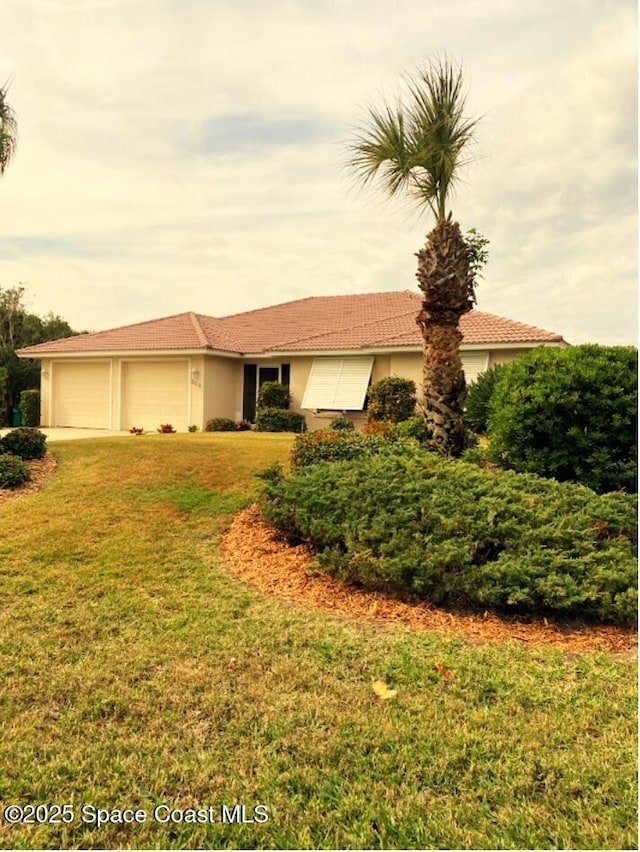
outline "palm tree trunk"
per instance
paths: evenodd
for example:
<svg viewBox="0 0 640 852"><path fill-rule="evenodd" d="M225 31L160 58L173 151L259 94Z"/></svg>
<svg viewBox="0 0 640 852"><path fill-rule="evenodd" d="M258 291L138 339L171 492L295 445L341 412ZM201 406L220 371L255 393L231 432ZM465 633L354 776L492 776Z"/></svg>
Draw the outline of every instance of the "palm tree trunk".
<svg viewBox="0 0 640 852"><path fill-rule="evenodd" d="M466 384L459 351L462 335L459 329L460 316L472 309L474 301L474 279L470 267L469 247L461 234L458 224L441 218L428 236L425 247L418 253L418 270L416 274L423 297L422 306L417 318L423 337L423 406L429 440L440 455L458 457L465 448L465 431L463 419L463 410L466 394Z"/></svg>

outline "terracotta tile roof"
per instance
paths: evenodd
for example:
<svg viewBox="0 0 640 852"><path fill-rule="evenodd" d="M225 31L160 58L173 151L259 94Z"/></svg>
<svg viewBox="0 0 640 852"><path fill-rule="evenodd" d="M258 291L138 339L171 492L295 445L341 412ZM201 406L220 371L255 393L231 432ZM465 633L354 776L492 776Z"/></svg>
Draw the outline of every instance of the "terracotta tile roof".
<svg viewBox="0 0 640 852"><path fill-rule="evenodd" d="M409 291L395 291L382 293L313 297L220 318L211 317L191 312L95 333L87 334L22 349L19 354L38 357L45 354L120 351L209 350L245 354L265 354L271 352L292 352L346 350L394 347L420 347L421 337L415 318L420 306L420 295ZM462 317L463 345L499 343L522 343L563 342L561 335L480 311L473 311Z"/></svg>

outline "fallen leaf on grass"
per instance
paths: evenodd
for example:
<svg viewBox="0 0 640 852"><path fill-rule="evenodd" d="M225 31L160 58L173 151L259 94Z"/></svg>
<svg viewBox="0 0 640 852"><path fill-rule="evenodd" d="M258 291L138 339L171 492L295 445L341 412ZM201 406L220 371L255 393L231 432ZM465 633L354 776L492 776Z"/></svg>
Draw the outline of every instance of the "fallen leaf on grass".
<svg viewBox="0 0 640 852"><path fill-rule="evenodd" d="M387 700L397 696L397 690L390 689L383 680L376 680L372 682L372 690L380 700Z"/></svg>
<svg viewBox="0 0 640 852"><path fill-rule="evenodd" d="M434 667L437 672L445 681L449 682L455 679L455 673L450 669L440 660L436 660L434 663Z"/></svg>

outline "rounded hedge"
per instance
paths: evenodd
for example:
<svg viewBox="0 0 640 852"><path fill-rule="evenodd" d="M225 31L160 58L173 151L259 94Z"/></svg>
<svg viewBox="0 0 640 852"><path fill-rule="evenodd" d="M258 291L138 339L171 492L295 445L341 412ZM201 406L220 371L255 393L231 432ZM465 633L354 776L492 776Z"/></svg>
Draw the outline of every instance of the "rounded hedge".
<svg viewBox="0 0 640 852"><path fill-rule="evenodd" d="M592 343L568 348L538 348L506 366L491 398L488 425L489 446L492 457L505 468L581 483L601 493L620 489L632 492L636 489L637 461L637 350L632 346L608 347Z"/></svg>
<svg viewBox="0 0 640 852"><path fill-rule="evenodd" d="M22 484L30 479L30 472L28 467L24 461L18 457L10 454L2 454L0 457L0 488L6 488L15 487Z"/></svg>
<svg viewBox="0 0 640 852"><path fill-rule="evenodd" d="M37 429L29 427L19 427L8 432L0 441L0 452L10 454L25 460L40 459L46 455L46 435Z"/></svg>
<svg viewBox="0 0 640 852"><path fill-rule="evenodd" d="M229 418L217 417L219 418L212 418L207 421L205 427L205 432L230 431L237 431L238 427L235 421Z"/></svg>
<svg viewBox="0 0 640 852"><path fill-rule="evenodd" d="M368 392L368 408L367 412L369 421L378 422L389 422L396 423L404 421L414 416L416 405L416 387L414 381L404 378L391 376L380 380L371 386Z"/></svg>
<svg viewBox="0 0 640 852"><path fill-rule="evenodd" d="M258 410L255 422L255 430L263 432L287 432L302 433L306 431L306 421L303 415L295 412L279 408L264 408Z"/></svg>

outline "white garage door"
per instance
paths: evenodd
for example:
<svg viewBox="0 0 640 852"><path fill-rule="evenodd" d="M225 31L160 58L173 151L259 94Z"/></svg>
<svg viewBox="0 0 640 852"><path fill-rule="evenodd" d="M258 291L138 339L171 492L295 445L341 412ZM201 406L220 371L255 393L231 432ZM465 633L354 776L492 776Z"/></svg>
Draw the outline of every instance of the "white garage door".
<svg viewBox="0 0 640 852"><path fill-rule="evenodd" d="M189 424L188 400L189 382L188 361L130 363L123 364L122 383L122 415L121 428L126 429L136 427L154 431L162 424L170 423L178 431L186 431Z"/></svg>
<svg viewBox="0 0 640 852"><path fill-rule="evenodd" d="M469 385L477 379L478 375L488 369L489 356L488 352L477 351L479 352L461 352L461 359L467 385Z"/></svg>
<svg viewBox="0 0 640 852"><path fill-rule="evenodd" d="M86 363L57 363L52 366L52 426L65 427L110 428L109 417L110 389L110 366L108 362Z"/></svg>

